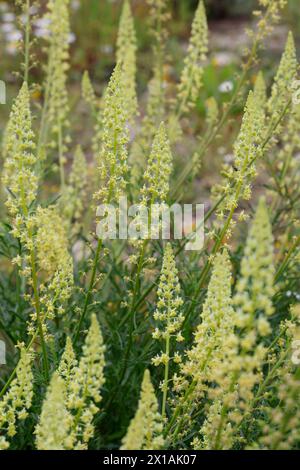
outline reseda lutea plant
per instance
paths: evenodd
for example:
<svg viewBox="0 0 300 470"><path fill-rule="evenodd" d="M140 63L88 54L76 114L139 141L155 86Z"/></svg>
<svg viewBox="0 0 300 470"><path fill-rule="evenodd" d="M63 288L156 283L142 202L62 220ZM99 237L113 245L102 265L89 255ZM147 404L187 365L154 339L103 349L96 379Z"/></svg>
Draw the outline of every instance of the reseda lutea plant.
<svg viewBox="0 0 300 470"><path fill-rule="evenodd" d="M198 105L203 96L205 69L210 59L209 31L204 0L199 1L191 27L191 36L178 78L166 78L166 66L171 67L168 27L172 18L168 0L144 0L150 17L151 63L146 105L139 97L138 41L132 2L123 0L116 45L115 66L101 96L95 90L91 71L84 71L81 83L82 100L69 102L69 61L70 9L69 0L48 0L46 16L45 62L39 107L32 104L35 41L33 37L33 2L17 0L16 4L22 14L24 38L20 45L22 52L20 89L13 103L2 138L0 271L0 331L6 347L6 365L0 365L0 449L78 450L95 449L147 450L172 449L214 450L243 449L300 449L300 369L296 347L300 340L300 293L299 289L300 241L300 166L299 157L300 105L293 95L299 72L295 43L291 31L270 87L265 81L259 52L282 16L288 0L259 0L248 42L230 100L221 106L212 95L205 104L206 114L199 127ZM98 204L115 205L122 196L148 210L148 227L154 217L153 204L190 203L194 188L198 186L202 163L210 159L216 137L226 134L228 120L238 105L243 108L243 115L232 146L233 160L222 167L213 187L204 220L206 238L200 251L184 251L191 227L186 227L183 240L104 240L96 236ZM85 123L92 125L91 142L84 143L72 125L77 113L83 130ZM82 119L80 113L83 106L90 119ZM193 127L202 131L191 136Z"/></svg>

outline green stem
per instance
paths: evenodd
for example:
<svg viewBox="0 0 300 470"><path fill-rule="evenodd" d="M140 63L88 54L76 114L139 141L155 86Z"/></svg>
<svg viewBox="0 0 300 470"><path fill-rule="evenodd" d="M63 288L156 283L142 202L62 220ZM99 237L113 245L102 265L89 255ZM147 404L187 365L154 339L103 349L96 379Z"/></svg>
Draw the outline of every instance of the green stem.
<svg viewBox="0 0 300 470"><path fill-rule="evenodd" d="M162 411L162 417L165 418L166 412L166 406L168 390L169 370L169 365L170 345L170 336L171 335L167 334L166 341L166 345L165 352L167 357L167 361L165 365L164 381L163 386L163 392Z"/></svg>
<svg viewBox="0 0 300 470"><path fill-rule="evenodd" d="M24 54L25 58L24 63L24 80L27 84L28 83L29 69L30 49L30 0L26 0L26 4L25 9L26 13L26 17L25 38L25 49Z"/></svg>
<svg viewBox="0 0 300 470"><path fill-rule="evenodd" d="M97 245L97 247L94 259L90 281L86 295L85 300L84 307L80 317L75 335L74 340L74 344L77 342L80 334L81 328L87 312L88 306L89 306L92 295L92 291L94 287L95 279L97 270L97 266L99 261L100 254L102 247L102 241L103 240L99 239Z"/></svg>
<svg viewBox="0 0 300 470"><path fill-rule="evenodd" d="M63 147L62 130L62 126L60 120L58 123L58 143L59 161L60 175L61 189L63 190L65 186L65 181L64 162Z"/></svg>

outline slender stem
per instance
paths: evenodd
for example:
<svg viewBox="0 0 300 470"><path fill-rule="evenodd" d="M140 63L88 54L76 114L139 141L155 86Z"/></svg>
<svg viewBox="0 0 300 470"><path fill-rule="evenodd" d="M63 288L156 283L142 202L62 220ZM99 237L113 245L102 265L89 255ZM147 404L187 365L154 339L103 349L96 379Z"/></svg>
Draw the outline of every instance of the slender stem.
<svg viewBox="0 0 300 470"><path fill-rule="evenodd" d="M144 240L140 254L139 261L135 278L135 283L130 307L129 312L131 318L130 323L129 338L126 349L125 354L123 367L121 371L119 383L121 384L124 378L126 371L129 357L133 341L134 319L134 315L136 311L136 299L137 293L139 288L140 276L142 270L147 240Z"/></svg>
<svg viewBox="0 0 300 470"><path fill-rule="evenodd" d="M32 228L28 228L28 237L31 241L30 254L30 260L31 274L33 289L34 299L34 303L39 334L42 348L44 369L47 382L49 378L49 368L47 352L42 323L41 316L40 302L39 293L39 289L36 268L36 264L34 246L34 239L33 235ZM25 191L23 185L20 186L21 193L22 209L25 219L28 219L29 211L26 202ZM19 168L20 172L23 172L22 162Z"/></svg>
<svg viewBox="0 0 300 470"><path fill-rule="evenodd" d="M29 70L30 50L30 0L26 0L26 4L25 9L26 13L26 17L25 38L25 49L24 54L25 58L24 63L24 81L28 83Z"/></svg>
<svg viewBox="0 0 300 470"><path fill-rule="evenodd" d="M101 239L99 239L97 245L97 247L94 259L90 281L86 295L85 300L84 307L80 317L75 335L74 340L74 344L77 342L80 334L82 325L86 315L88 307L89 306L92 295L92 291L94 287L95 280L100 254L102 247L102 243L103 243Z"/></svg>
<svg viewBox="0 0 300 470"><path fill-rule="evenodd" d="M65 181L64 162L63 147L62 130L62 126L60 120L58 123L58 143L59 161L60 175L61 189L63 190L65 186Z"/></svg>
<svg viewBox="0 0 300 470"><path fill-rule="evenodd" d="M162 411L162 417L165 418L166 412L166 406L168 390L169 369L169 365L170 345L170 336L171 335L167 334L166 341L166 346L165 351L167 359L165 366L164 380L163 387L163 392Z"/></svg>
<svg viewBox="0 0 300 470"><path fill-rule="evenodd" d="M38 282L36 270L35 255L33 250L31 250L30 258L31 262L31 267L33 287L34 299L35 307L37 318L37 322L39 334L41 342L42 349L43 355L43 361L46 379L48 382L49 378L49 366L46 346L41 318L41 314Z"/></svg>

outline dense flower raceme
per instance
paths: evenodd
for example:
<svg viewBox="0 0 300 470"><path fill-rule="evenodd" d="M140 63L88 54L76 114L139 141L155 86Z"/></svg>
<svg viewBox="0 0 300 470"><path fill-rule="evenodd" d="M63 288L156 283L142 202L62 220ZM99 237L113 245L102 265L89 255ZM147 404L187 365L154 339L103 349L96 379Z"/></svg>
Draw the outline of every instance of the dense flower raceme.
<svg viewBox="0 0 300 470"><path fill-rule="evenodd" d="M216 194L220 195L222 191L227 195L218 210L218 216L223 219L225 211L234 211L238 206L240 199L250 200L251 196L251 188L253 180L256 175L256 161L262 154L262 146L264 138L265 114L262 104L259 100L261 97L260 91L257 87L254 92L250 91L246 104L242 123L240 131L234 146L234 166L224 169L224 175L223 184L215 188Z"/></svg>
<svg viewBox="0 0 300 470"><path fill-rule="evenodd" d="M34 153L35 149L34 137L30 107L28 85L24 83L13 105L5 133L5 139L3 147L3 153L5 158L3 176L3 184L8 190L6 205L13 221L13 235L21 240L25 245L28 240L28 232L29 212L31 204L35 201L37 192L38 182L35 172L35 166L37 161Z"/></svg>
<svg viewBox="0 0 300 470"><path fill-rule="evenodd" d="M66 73L69 67L68 62L69 58L68 45L68 41L70 32L69 17L69 0L51 0L48 4L48 9L49 33L49 53L47 74L49 99L49 119L52 124L54 133L60 132L67 123L68 107L68 100L66 86L67 77Z"/></svg>
<svg viewBox="0 0 300 470"><path fill-rule="evenodd" d="M66 229L69 235L76 235L82 227L84 211L87 193L88 171L86 159L80 146L77 146L74 153L74 157L68 181L63 190L62 196L59 202L66 224Z"/></svg>
<svg viewBox="0 0 300 470"><path fill-rule="evenodd" d="M1 200L7 198L1 211L0 244L1 267L0 280L1 362L4 345L7 350L7 364L1 365L0 416L0 449L79 450L106 448L127 450L190 449L299 449L300 337L299 294L299 200L299 135L300 109L296 94L298 66L292 32L289 36L273 83L258 69L260 48L280 18L286 0L258 0L257 23L249 35L249 47L227 103L223 104L217 91L206 89L205 68L209 58L205 1L198 1L184 60L172 68L169 31L173 31L170 3L164 0L145 0L145 10L150 18L151 64L137 57L141 29L138 24L144 13L142 2L125 1L120 5L110 6L120 18L118 32L114 37L115 66L107 84L92 83L99 75L97 70L84 71L81 84L82 101L69 99L68 78L69 65L70 11L75 15L77 1L49 0L46 16L39 19L39 4L17 1L23 6L21 19L24 82L13 104L1 143L3 166ZM183 251L187 240L149 240L149 233L134 241L107 240L94 243L95 208L89 208L93 195L95 204L118 204L120 195L146 212L146 227L157 216L152 204L187 203L219 181L214 176L198 182L199 162L208 172L216 165L214 157L232 145L232 158L226 155L221 181L206 206L205 222L211 235L200 252ZM41 94L32 82L39 75L32 72L34 43L31 39L37 24L44 24L48 65ZM144 88L136 66L143 62L142 76L151 77L145 98L138 102L137 90ZM244 109L239 132L231 122L242 103ZM76 93L78 72L71 75L72 93ZM83 118L71 129L83 101ZM12 353L14 343L21 349L18 362ZM203 121L198 103L207 111ZM56 165L60 161L60 186ZM218 142L225 131L224 143ZM248 79L254 88L249 92Z"/></svg>
<svg viewBox="0 0 300 470"><path fill-rule="evenodd" d="M163 448L164 442L162 433L163 429L163 421L158 409L158 404L153 386L151 382L150 373L146 369L143 380L140 399L138 405L137 411L129 426L126 434L122 442L121 450L158 450Z"/></svg>
<svg viewBox="0 0 300 470"><path fill-rule="evenodd" d="M276 75L274 79L274 83L271 91L271 95L268 101L267 106L270 117L270 123L268 123L271 127L275 125L284 109L291 100L293 90L292 85L297 78L298 64L295 45L292 33L290 31L288 37L283 55ZM279 133L282 126L278 126L276 132Z"/></svg>
<svg viewBox="0 0 300 470"><path fill-rule="evenodd" d="M94 432L93 418L98 410L98 405L101 400L100 392L104 382L103 370L104 366L104 349L101 331L95 315L92 315L90 328L86 337L81 359L77 362L70 338L67 339L65 350L58 369L53 375L44 401L39 423L36 428L36 434L37 448L41 450L50 450L57 449L64 450L71 449L82 450L87 448L88 443Z"/></svg>
<svg viewBox="0 0 300 470"><path fill-rule="evenodd" d="M126 107L126 99L124 73L121 64L117 64L112 75L107 88L105 92L102 115L102 127L100 137L99 149L96 157L98 176L101 186L94 195L95 200L105 203L110 203L118 200L124 193L126 186L126 175L128 171L128 154L127 145L129 141L129 131L127 126L128 114L128 110Z"/></svg>
<svg viewBox="0 0 300 470"><path fill-rule="evenodd" d="M40 270L41 277L40 294L41 317L38 320L38 314L36 310L31 314L31 321L29 325L29 332L34 335L35 326L36 322L40 320L45 333L47 333L47 320L53 320L57 314L62 315L65 311L64 307L71 294L74 282L73 275L73 263L72 258L68 251L68 240L62 219L58 214L56 207L43 208L38 207L36 213L33 218L33 226L36 232L33 240L33 244L36 249L37 260Z"/></svg>
<svg viewBox="0 0 300 470"><path fill-rule="evenodd" d="M116 57L117 63L123 64L122 65L124 76L124 83L126 90L126 98L127 102L126 105L128 109L129 118L133 119L136 116L137 112L136 79L136 59L137 43L134 23L130 7L129 1L125 0L120 21L119 30L117 41L117 52Z"/></svg>
<svg viewBox="0 0 300 470"><path fill-rule="evenodd" d="M18 421L26 420L31 405L33 394L33 374L31 369L33 357L33 352L25 349L24 344L20 344L20 358L17 366L15 379L12 382L9 389L4 396L0 403L0 451L9 447L9 443L8 439L13 437L17 431L17 425Z"/></svg>
<svg viewBox="0 0 300 470"><path fill-rule="evenodd" d="M226 349L232 347L233 313L231 294L231 279L230 264L227 253L226 251L216 256L206 298L201 316L201 322L195 331L193 347L187 351L187 356L180 368L180 373L174 375L173 379L175 392L178 394L174 407L181 410L182 419L185 423L184 429L191 418L190 411L191 404L202 399L205 395L208 381L213 381L213 372L217 370Z"/></svg>
<svg viewBox="0 0 300 470"><path fill-rule="evenodd" d="M208 49L208 29L204 4L202 0L201 0L197 9L192 27L192 30L190 42L185 60L180 83L178 88L179 94L179 100L180 106L179 113L187 111L194 104L198 97L200 88L202 83L203 68L198 64L205 61Z"/></svg>

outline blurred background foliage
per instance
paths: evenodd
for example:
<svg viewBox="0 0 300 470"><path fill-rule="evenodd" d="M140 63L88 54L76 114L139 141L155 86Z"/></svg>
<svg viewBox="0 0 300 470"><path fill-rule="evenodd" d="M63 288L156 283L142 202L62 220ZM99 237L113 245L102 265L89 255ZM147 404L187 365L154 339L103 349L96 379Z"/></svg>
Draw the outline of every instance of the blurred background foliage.
<svg viewBox="0 0 300 470"><path fill-rule="evenodd" d="M115 48L119 18L123 0L70 0L72 32L70 40L72 66L70 70L69 84L71 92L71 106L80 100L80 84L83 71L88 70L97 93L100 97L115 64ZM251 25L253 9L257 7L257 0L205 0L208 15L210 34L210 59L205 69L204 80L205 86L199 99L198 110L201 116L205 111L205 100L211 96L215 97L219 103L229 100L234 89L236 77L240 70L241 55L247 44L246 28ZM17 19L18 9L15 5L15 0L6 1L0 0L0 78L7 83L7 106L0 106L0 114L1 134L13 99L21 83L15 72L19 71L20 56L17 45L21 34ZM168 55L166 59L166 81L172 85L177 81L180 71L190 33L191 24L198 0L168 0L172 12L172 19L169 23ZM146 0L130 0L134 14L138 40L138 86L142 110L145 102L145 93L148 81L151 76L152 52L148 24L148 9ZM265 74L267 79L272 77L274 66L278 61L283 49L288 28L292 29L296 37L300 38L300 0L289 0L282 24L277 26L264 54ZM43 23L42 17L46 10L47 0L38 0L33 31L36 38L35 53L39 63L45 59L43 37L46 33L46 27ZM43 68L39 65L33 69L31 77L32 82L43 83ZM36 94L31 97L39 103L42 96ZM242 111L237 107L236 112Z"/></svg>

